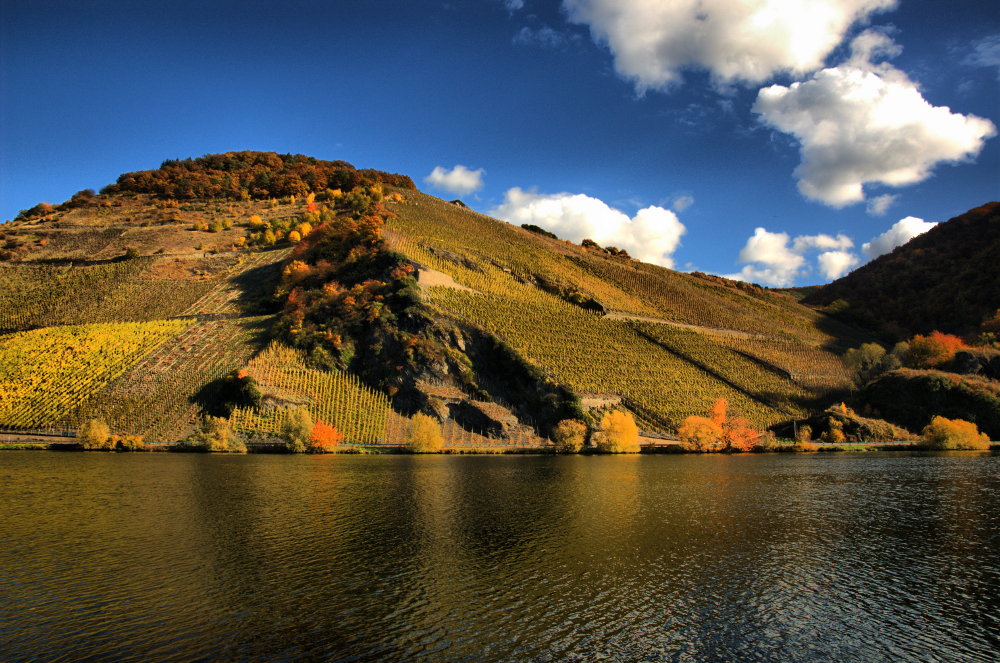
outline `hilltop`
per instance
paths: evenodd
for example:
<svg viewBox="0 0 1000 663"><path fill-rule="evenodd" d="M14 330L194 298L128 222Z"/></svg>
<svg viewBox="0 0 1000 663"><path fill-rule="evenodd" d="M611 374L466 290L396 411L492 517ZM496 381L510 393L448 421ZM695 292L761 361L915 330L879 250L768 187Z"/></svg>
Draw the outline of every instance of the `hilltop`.
<svg viewBox="0 0 1000 663"><path fill-rule="evenodd" d="M563 417L590 418L603 407L626 407L649 434L674 432L685 417L704 414L718 397L761 429L822 410L848 393L853 380L839 356L874 337L777 292L704 274L686 274L631 259L627 254L589 242L573 244L538 228L520 228L422 193L404 176L299 156L243 152L164 162L160 169L125 174L99 193L83 191L61 205L38 204L2 226L4 251L0 265L0 428L73 427L100 415L116 430L168 441L189 433L201 412L225 414L238 430L274 432L292 407L305 407L358 442L397 438L407 416L420 410L441 419L448 435L475 442L535 440Z"/></svg>
<svg viewBox="0 0 1000 663"><path fill-rule="evenodd" d="M926 334L934 330L960 334L975 332L983 322L992 318L1000 306L1000 202L991 202L942 223L830 284L814 289L801 300L804 304L824 308L842 319L874 331L890 342L903 340L914 334Z"/></svg>

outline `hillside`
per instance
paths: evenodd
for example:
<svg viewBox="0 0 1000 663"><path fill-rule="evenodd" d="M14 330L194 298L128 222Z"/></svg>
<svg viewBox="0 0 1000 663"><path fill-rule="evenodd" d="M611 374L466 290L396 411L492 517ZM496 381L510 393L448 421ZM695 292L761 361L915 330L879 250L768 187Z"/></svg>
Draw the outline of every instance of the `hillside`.
<svg viewBox="0 0 1000 663"><path fill-rule="evenodd" d="M125 174L99 194L84 191L62 205L37 205L3 226L0 275L0 428L75 427L90 417L103 416L115 430L170 441L189 433L201 412L226 413L234 426L247 432L273 433L291 407L305 407L358 443L397 438L405 416L419 410L439 416L452 436L471 441L532 440L562 418L620 401L648 431L673 432L684 417L704 413L719 396L758 426L767 426L823 408L851 386L839 354L873 338L782 295L718 277L678 273L590 245L582 246L516 227L416 191L409 178L298 156L246 152L167 162L158 170ZM247 400L249 380L261 393Z"/></svg>
<svg viewBox="0 0 1000 663"><path fill-rule="evenodd" d="M828 308L839 317L876 332L887 341L903 340L915 333L925 334L933 330L962 334L974 331L1000 309L1000 222L1000 203L992 202L937 225L927 232L841 278L810 293L802 299L804 304Z"/></svg>

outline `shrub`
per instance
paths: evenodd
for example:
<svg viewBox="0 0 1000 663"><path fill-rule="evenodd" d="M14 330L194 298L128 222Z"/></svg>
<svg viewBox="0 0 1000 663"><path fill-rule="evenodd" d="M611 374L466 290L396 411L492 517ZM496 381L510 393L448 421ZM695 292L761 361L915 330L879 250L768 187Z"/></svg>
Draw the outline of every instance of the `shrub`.
<svg viewBox="0 0 1000 663"><path fill-rule="evenodd" d="M282 435L289 450L294 453L301 453L306 451L311 438L314 426L309 410L302 408L291 410L282 427Z"/></svg>
<svg viewBox="0 0 1000 663"><path fill-rule="evenodd" d="M691 451L705 452L715 450L718 442L722 435L721 427L710 418L695 416L690 416L683 420L678 431L678 436L684 447Z"/></svg>
<svg viewBox="0 0 1000 663"><path fill-rule="evenodd" d="M126 435L121 437L117 436L112 436L109 440L110 447L119 451L139 451L147 449L144 439L141 435Z"/></svg>
<svg viewBox="0 0 1000 663"><path fill-rule="evenodd" d="M292 230L288 235L288 241L295 243L301 241L301 236L299 232Z"/></svg>
<svg viewBox="0 0 1000 663"><path fill-rule="evenodd" d="M343 435L333 426L325 424L321 419L314 424L310 438L309 451L312 453L323 453L331 451L343 441Z"/></svg>
<svg viewBox="0 0 1000 663"><path fill-rule="evenodd" d="M101 449L108 448L109 434L109 427L102 419L91 419L84 423L78 431L77 437L87 449Z"/></svg>
<svg viewBox="0 0 1000 663"><path fill-rule="evenodd" d="M808 425L803 425L798 427L796 433L795 438L797 442L808 442L812 440L812 428Z"/></svg>
<svg viewBox="0 0 1000 663"><path fill-rule="evenodd" d="M586 439L587 429L585 424L579 420L571 419L566 419L558 423L553 430L553 436L556 446L556 450L561 453L578 453L581 449Z"/></svg>
<svg viewBox="0 0 1000 663"><path fill-rule="evenodd" d="M599 445L599 451L606 453L639 453L638 429L633 417L630 413L615 410L605 414L601 422L601 428L604 436Z"/></svg>
<svg viewBox="0 0 1000 663"><path fill-rule="evenodd" d="M960 449L985 450L989 448L990 441L987 435L979 433L977 426L973 423L957 419L951 420L937 415L929 425L924 428L922 432L923 441L928 446L934 449Z"/></svg>
<svg viewBox="0 0 1000 663"><path fill-rule="evenodd" d="M134 247L127 247L125 254L125 258L129 260L135 259L140 257L140 253L138 249Z"/></svg>
<svg viewBox="0 0 1000 663"><path fill-rule="evenodd" d="M443 443L439 424L434 418L418 412L411 420L408 433L407 448L414 453L433 453L441 450Z"/></svg>
<svg viewBox="0 0 1000 663"><path fill-rule="evenodd" d="M842 443L847 439L843 431L843 422L833 417L829 417L829 428L821 437L822 441L832 444L838 444Z"/></svg>
<svg viewBox="0 0 1000 663"><path fill-rule="evenodd" d="M245 446L240 441L236 440L227 420L221 417L205 416L198 431L188 438L188 443L204 447L209 451L246 451Z"/></svg>

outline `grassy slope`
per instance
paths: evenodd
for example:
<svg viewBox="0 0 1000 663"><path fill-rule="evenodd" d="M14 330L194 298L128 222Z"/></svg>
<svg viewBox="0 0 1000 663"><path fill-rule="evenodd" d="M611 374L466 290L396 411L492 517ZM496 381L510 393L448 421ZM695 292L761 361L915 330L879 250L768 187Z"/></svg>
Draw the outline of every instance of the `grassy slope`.
<svg viewBox="0 0 1000 663"><path fill-rule="evenodd" d="M744 290L651 265L584 251L581 247L535 234L418 192L404 192L405 202L391 207L399 216L388 223L386 236L391 246L422 265L445 273L477 293L441 287L425 288L426 298L443 311L479 325L499 335L553 378L583 392L613 392L626 395L649 427L671 428L687 415L700 414L720 395L759 424L769 424L804 412L807 402L834 387L846 386L842 365L830 351L858 344L868 337L786 297L763 291ZM537 286L541 282L597 300L606 310L700 327L700 333L670 325L607 317L582 309Z"/></svg>

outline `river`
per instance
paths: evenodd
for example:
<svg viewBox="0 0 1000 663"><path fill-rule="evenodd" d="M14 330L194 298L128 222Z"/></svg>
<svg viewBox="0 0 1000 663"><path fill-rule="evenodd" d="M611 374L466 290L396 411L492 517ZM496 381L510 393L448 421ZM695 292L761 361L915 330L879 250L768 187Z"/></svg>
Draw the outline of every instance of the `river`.
<svg viewBox="0 0 1000 663"><path fill-rule="evenodd" d="M75 453L0 451L0 661L386 660L835 661L1000 661L1000 456L989 453L861 453L712 456L314 456Z"/></svg>

